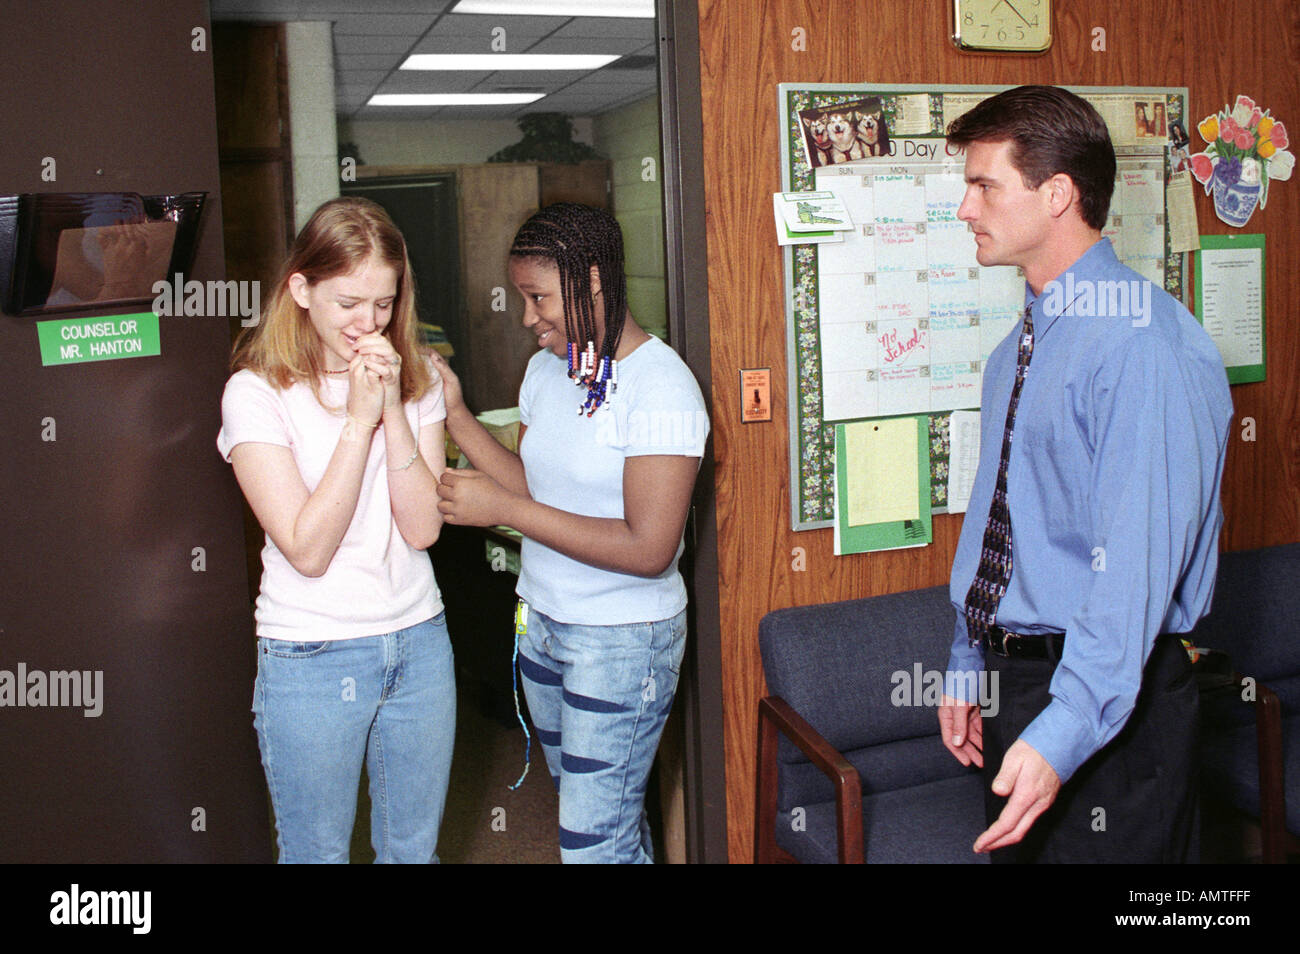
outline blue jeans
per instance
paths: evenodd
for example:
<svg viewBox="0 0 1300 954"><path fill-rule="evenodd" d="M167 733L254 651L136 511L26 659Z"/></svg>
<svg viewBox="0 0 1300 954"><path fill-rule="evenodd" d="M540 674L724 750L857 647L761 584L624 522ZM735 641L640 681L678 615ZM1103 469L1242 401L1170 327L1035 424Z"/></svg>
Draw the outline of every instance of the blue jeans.
<svg viewBox="0 0 1300 954"><path fill-rule="evenodd" d="M304 642L260 638L253 710L260 751L275 813L280 863L348 863L362 761L366 760L371 801L371 836L377 863L434 863L451 764L456 711L453 657L443 614L435 618L390 634L344 640Z"/></svg>
<svg viewBox="0 0 1300 954"><path fill-rule="evenodd" d="M559 795L559 838L563 863L653 863L653 850L644 808L645 789L657 747L676 689L686 638L686 611L669 620L610 626L594 626L559 623L529 608L527 634L520 641L519 668L531 716Z"/></svg>

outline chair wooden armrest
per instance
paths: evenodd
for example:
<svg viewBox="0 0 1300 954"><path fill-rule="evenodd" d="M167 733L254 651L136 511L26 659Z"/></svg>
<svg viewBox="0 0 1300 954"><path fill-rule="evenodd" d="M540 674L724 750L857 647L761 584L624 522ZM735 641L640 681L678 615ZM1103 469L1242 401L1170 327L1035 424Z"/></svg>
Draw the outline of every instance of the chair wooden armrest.
<svg viewBox="0 0 1300 954"><path fill-rule="evenodd" d="M1260 811L1262 862L1268 864L1286 864L1288 852L1300 851L1300 841L1287 830L1285 795L1285 774L1283 761L1281 727L1282 717L1280 700L1274 691L1252 679L1255 690L1257 751L1260 791ZM1240 685L1248 678L1234 671L1233 678Z"/></svg>
<svg viewBox="0 0 1300 954"><path fill-rule="evenodd" d="M781 697L770 696L760 699L758 713L758 763L755 863L792 863L797 860L776 845L775 832L778 779L778 731L790 739L832 782L836 793L838 858L840 863L863 863L861 783L857 770Z"/></svg>

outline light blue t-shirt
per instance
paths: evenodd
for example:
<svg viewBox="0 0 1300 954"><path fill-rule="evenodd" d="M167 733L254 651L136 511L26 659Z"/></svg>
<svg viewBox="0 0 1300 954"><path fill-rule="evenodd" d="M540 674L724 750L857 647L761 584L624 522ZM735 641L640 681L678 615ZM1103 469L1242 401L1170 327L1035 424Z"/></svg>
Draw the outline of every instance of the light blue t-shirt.
<svg viewBox="0 0 1300 954"><path fill-rule="evenodd" d="M626 457L652 455L702 456L709 426L700 387L678 354L653 336L618 363L618 388L608 403L589 417L577 410L586 393L567 376L567 361L543 349L529 361L519 398L520 420L528 428L519 450L532 499L575 515L623 519L623 468ZM686 589L676 566L684 547L680 541L672 564L658 577L643 577L596 568L570 558L529 538L523 539L518 594L537 611L559 622L593 625L614 625L670 619L686 607Z"/></svg>

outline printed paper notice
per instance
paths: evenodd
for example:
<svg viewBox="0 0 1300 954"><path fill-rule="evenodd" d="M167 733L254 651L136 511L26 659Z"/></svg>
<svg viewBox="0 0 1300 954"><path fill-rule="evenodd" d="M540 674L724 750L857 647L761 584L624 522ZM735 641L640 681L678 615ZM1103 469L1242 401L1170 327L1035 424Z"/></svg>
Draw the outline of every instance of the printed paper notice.
<svg viewBox="0 0 1300 954"><path fill-rule="evenodd" d="M952 121L994 94L990 92L972 93L960 93L944 92L942 96L943 128L945 132Z"/></svg>
<svg viewBox="0 0 1300 954"><path fill-rule="evenodd" d="M913 418L857 422L845 427L846 455L848 470L848 524L856 526L918 519L919 514L918 499L919 477L917 467L917 426Z"/></svg>
<svg viewBox="0 0 1300 954"><path fill-rule="evenodd" d="M1196 250L1200 248L1198 225L1193 195L1191 173L1187 169L1173 174L1166 188L1166 201L1170 238L1170 250L1176 253Z"/></svg>
<svg viewBox="0 0 1300 954"><path fill-rule="evenodd" d="M980 411L954 411L950 417L949 429L950 451L948 482L948 499L947 508L949 513L963 513L967 510L978 465L980 441Z"/></svg>
<svg viewBox="0 0 1300 954"><path fill-rule="evenodd" d="M930 98L928 94L901 95L897 96L894 122L892 131L896 134L924 135L931 133Z"/></svg>
<svg viewBox="0 0 1300 954"><path fill-rule="evenodd" d="M1197 316L1220 351L1232 383L1263 380L1265 359L1264 316L1264 256L1263 235L1203 236L1196 269Z"/></svg>

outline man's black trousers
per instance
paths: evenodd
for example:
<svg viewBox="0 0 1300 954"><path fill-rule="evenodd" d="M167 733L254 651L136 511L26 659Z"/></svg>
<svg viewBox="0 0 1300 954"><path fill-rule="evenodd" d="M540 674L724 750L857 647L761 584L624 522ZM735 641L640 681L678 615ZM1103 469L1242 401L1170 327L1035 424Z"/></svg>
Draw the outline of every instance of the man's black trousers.
<svg viewBox="0 0 1300 954"><path fill-rule="evenodd" d="M1176 635L1160 636L1146 665L1135 709L1119 734L1078 769L1061 789L1053 805L1039 817L1021 843L993 852L994 863L1037 862L1188 863L1199 860L1199 823L1195 760L1198 714L1198 690L1187 655ZM1058 662L1009 658L986 652L986 669L997 674L998 711L996 717L982 719L986 814L990 824L998 817L1007 799L992 794L990 786L1002 762L1005 751L1050 701L1048 687Z"/></svg>

